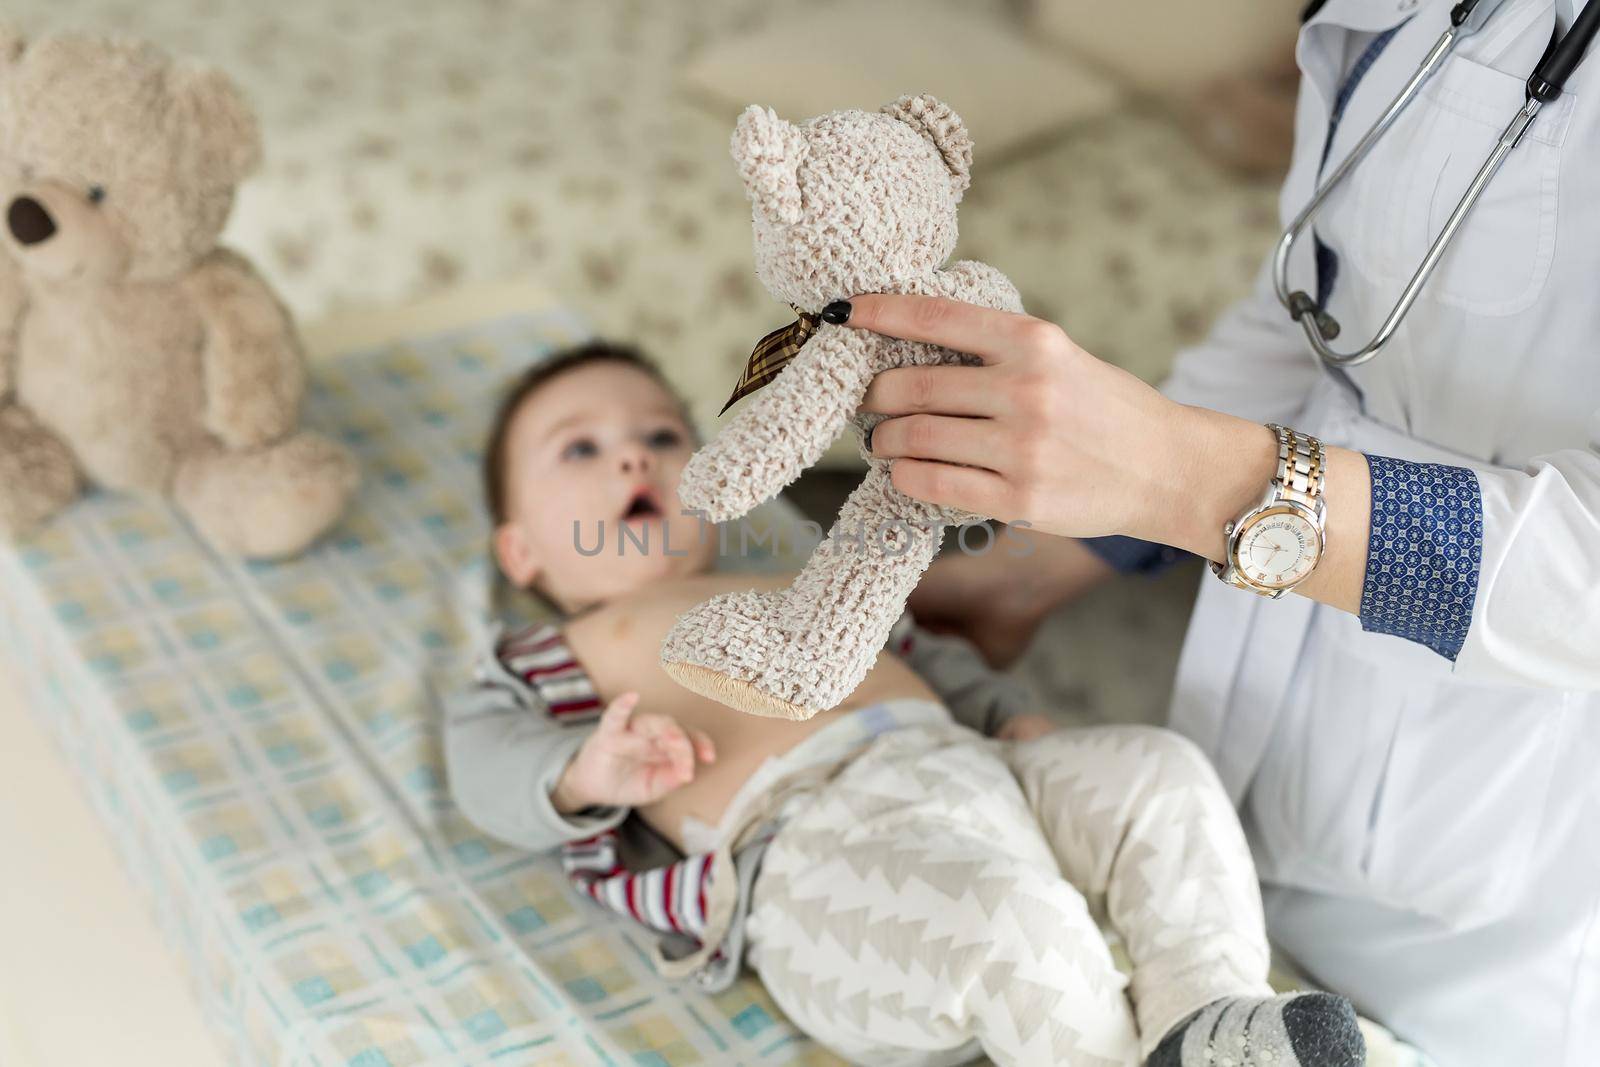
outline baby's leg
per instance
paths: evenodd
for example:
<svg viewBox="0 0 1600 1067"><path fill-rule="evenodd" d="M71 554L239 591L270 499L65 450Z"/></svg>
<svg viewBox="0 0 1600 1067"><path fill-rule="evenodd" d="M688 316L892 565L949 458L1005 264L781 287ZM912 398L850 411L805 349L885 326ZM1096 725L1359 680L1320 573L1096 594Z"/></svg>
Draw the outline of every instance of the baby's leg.
<svg viewBox="0 0 1600 1067"><path fill-rule="evenodd" d="M1006 749L1009 761L1064 874L1085 894L1095 915L1106 916L1125 941L1134 969L1131 986L1145 1056L1174 1028L1208 1005L1207 1029L1243 1042L1242 1066L1270 1060L1251 1056L1251 1027L1255 1025L1254 1049L1292 1066L1296 1058L1267 1047L1269 1035L1289 1045L1298 1016L1314 1015L1316 1028L1355 1023L1347 1002L1311 998L1290 1009L1287 1000L1262 1001L1273 993L1266 981L1270 960L1256 872L1234 808L1205 756L1181 735L1148 727L1112 726L1063 731ZM1181 1037L1162 1053L1177 1064L1176 1046L1192 1044ZM1203 1061L1205 1034L1200 1036L1195 1055ZM1308 1062L1343 1063L1331 1054Z"/></svg>
<svg viewBox="0 0 1600 1067"><path fill-rule="evenodd" d="M1178 734L1147 727L1111 726L1063 731L1007 748L1014 773L1066 877L1084 893L1094 914L1106 917L1124 939L1134 968L1132 993L1147 1050L1180 1019L1222 996L1270 994L1266 981L1270 958L1256 873L1233 806L1202 753Z"/></svg>
<svg viewBox="0 0 1600 1067"><path fill-rule="evenodd" d="M1070 1063L1079 1067L1119 1067L1137 1062L1137 1038L1121 978L1080 894L1062 879L1012 776L993 748L951 731L907 730L885 736L790 816L772 842L755 885L748 929L754 965L778 1004L809 1034L850 1061L881 1067L965 1062L979 1047L1000 1064Z"/></svg>

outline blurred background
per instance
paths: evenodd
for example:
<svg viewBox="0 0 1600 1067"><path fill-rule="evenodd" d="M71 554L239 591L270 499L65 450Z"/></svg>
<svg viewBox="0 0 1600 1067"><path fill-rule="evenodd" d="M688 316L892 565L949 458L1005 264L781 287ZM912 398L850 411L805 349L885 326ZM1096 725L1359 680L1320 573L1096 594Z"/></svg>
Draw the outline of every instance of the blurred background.
<svg viewBox="0 0 1600 1067"><path fill-rule="evenodd" d="M1061 323L1085 348L1154 382L1249 283L1276 233L1276 189L1292 140L1293 42L1301 0L1227 0L1114 4L1093 0L6 0L0 19L33 34L71 28L120 31L220 65L243 86L262 119L266 163L242 190L225 239L253 259L308 329L343 317L400 319L421 302L518 287L547 293L602 334L638 341L659 358L709 433L755 340L792 317L753 276L749 210L726 148L735 117L749 103L769 104L794 121L840 107L873 108L905 92L932 91L961 112L977 144L972 187L962 207L960 256L990 261L1017 282L1029 311ZM1161 720L1199 569L1191 564L1154 579L1114 583L1051 619L1017 670L1055 714ZM0 981L0 1062L32 1062L8 1038L7 1015L59 986L97 1003L73 960L99 960L106 944L139 945L136 983L108 973L121 1014L148 1029L123 1035L129 1049L171 1046L176 1027L154 1000L172 967L131 897L99 902L67 923L29 923L39 906L24 881L0 879L0 914L19 916L36 938L7 934L16 959L64 959L57 987L27 967ZM91 857L72 842L91 839L90 816L70 783L44 780L49 755L40 747L0 750L0 766L29 803L0 811L0 836L77 886L121 886L110 856ZM791 492L814 517L824 517L857 479L855 445L848 440ZM77 996L49 1004L60 1020L78 1011ZM212 1062L205 1052L158 1062Z"/></svg>
<svg viewBox="0 0 1600 1067"><path fill-rule="evenodd" d="M1276 187L1292 139L1293 45L1300 0L1219 0L1196 10L1176 0L1117 5L1091 0L227 0L8 0L3 17L30 33L74 27L127 32L224 67L245 89L262 119L266 164L243 188L225 239L255 261L306 325L331 316L398 309L423 298L526 278L604 334L639 341L662 361L709 432L755 340L792 317L753 275L749 211L726 146L735 117L748 103L768 104L795 121L839 107L875 107L905 92L930 90L961 112L977 144L973 183L962 207L960 257L990 261L1017 282L1029 311L1059 322L1087 349L1152 381L1247 287L1276 232ZM1123 584L1052 627L1050 658L1023 664L1045 692L1077 691L1094 707L1107 701L1161 715L1195 577L1183 569L1151 586ZM826 460L843 474L810 478L796 490L803 508L823 515L854 482L855 444L845 439Z"/></svg>
<svg viewBox="0 0 1600 1067"><path fill-rule="evenodd" d="M303 321L350 308L383 307L438 291L512 277L536 278L603 332L640 339L667 361L708 420L722 404L754 340L789 317L752 274L748 209L726 149L734 118L747 103L769 104L796 121L836 107L874 107L904 92L931 90L963 114L978 146L973 187L963 207L961 256L991 261L1017 281L1031 312L1058 320L1087 348L1153 379L1249 280L1273 232L1275 172L1286 152L1293 78L1273 80L1289 64L1299 0L1233 0L1207 5L1203 22L1176 0L1119 6L1085 0L448 0L7 0L3 17L30 32L75 27L121 30L221 65L243 85L263 121L267 162L243 190L227 238L258 263Z"/></svg>

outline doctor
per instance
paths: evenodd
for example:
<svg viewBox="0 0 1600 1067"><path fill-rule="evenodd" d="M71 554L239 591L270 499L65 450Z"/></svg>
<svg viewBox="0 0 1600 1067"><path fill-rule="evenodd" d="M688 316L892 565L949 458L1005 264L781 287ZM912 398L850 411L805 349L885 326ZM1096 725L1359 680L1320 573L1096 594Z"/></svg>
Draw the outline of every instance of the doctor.
<svg viewBox="0 0 1600 1067"><path fill-rule="evenodd" d="M1322 310L1290 317L1269 261L1253 294L1223 316L1207 342L1182 354L1160 393L1082 350L1053 324L929 298L864 296L829 308L830 320L975 353L983 366L892 369L874 380L863 409L890 416L872 434L873 453L893 458L893 483L914 497L1035 524L1041 551L1002 574L1006 553L942 560L918 596L926 610L954 604L986 625L1024 626L1113 570L1148 570L1177 548L1211 559L1180 664L1170 721L1209 752L1239 806L1256 851L1273 938L1313 975L1450 1067L1589 1067L1600 1062L1600 57L1577 64L1503 161L1388 340L1371 360L1340 368L1322 362L1308 339L1339 324L1328 351L1358 351L1379 329L1526 96L1525 81L1583 0L1504 0L1448 53L1372 149L1329 196L1283 263L1290 290L1305 290ZM1383 114L1451 23L1447 0L1328 0L1301 30L1297 145L1280 204L1287 226Z"/></svg>

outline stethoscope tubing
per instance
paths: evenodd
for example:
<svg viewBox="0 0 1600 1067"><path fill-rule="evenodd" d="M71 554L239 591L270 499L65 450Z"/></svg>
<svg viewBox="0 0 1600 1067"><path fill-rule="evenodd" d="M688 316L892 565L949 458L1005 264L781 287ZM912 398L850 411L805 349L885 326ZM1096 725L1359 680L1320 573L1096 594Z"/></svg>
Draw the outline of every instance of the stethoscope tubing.
<svg viewBox="0 0 1600 1067"><path fill-rule="evenodd" d="M1394 306L1371 340L1356 351L1338 352L1329 344L1341 332L1338 321L1305 292L1289 290L1288 265L1293 245L1318 214L1328 197L1365 157L1461 40L1479 30L1504 0L1463 0L1452 12L1451 26L1438 38L1417 69L1366 134L1320 186L1306 206L1278 239L1273 256L1273 280L1278 299L1300 325L1312 350L1329 367L1348 368L1368 362L1388 343L1420 294L1459 229L1510 152L1516 148L1544 103L1558 96L1568 74L1577 66L1600 24L1600 0L1587 4L1568 31L1553 42L1528 80L1525 103L1510 121L1434 240Z"/></svg>
<svg viewBox="0 0 1600 1067"><path fill-rule="evenodd" d="M1301 325L1310 344L1323 360L1338 365L1353 365L1370 359L1388 338L1384 333L1358 352L1343 354L1333 351L1326 342L1338 336L1339 326L1307 293L1289 291L1288 264L1294 243L1317 216L1325 202L1377 143L1450 52L1459 38L1458 28L1453 26L1442 34L1409 80L1396 95L1378 120L1320 186L1311 200L1280 237L1274 252L1273 273L1276 292L1281 303Z"/></svg>

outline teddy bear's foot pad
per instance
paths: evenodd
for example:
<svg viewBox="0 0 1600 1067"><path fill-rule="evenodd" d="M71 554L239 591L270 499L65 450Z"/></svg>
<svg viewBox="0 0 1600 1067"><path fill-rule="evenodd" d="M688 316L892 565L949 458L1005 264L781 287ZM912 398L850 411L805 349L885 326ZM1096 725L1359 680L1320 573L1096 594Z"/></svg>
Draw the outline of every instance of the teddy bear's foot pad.
<svg viewBox="0 0 1600 1067"><path fill-rule="evenodd" d="M676 682L684 688L742 712L758 716L795 721L811 719L817 713L817 709L810 709L770 695L749 682L729 677L702 665L675 661L662 661L663 670Z"/></svg>
<svg viewBox="0 0 1600 1067"><path fill-rule="evenodd" d="M335 523L358 484L358 472L353 459L343 447L313 431L303 431L275 444L249 451L215 451L194 456L179 470L174 493L177 502L207 541L224 552L254 559L277 559L300 552Z"/></svg>

